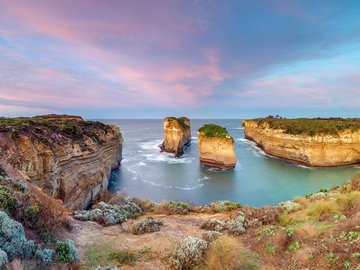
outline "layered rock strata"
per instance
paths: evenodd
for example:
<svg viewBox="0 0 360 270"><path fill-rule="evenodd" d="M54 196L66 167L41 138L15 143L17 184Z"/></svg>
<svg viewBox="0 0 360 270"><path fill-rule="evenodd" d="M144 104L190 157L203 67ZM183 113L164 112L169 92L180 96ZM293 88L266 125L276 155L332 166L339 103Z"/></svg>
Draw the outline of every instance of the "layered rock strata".
<svg viewBox="0 0 360 270"><path fill-rule="evenodd" d="M216 125L210 124L209 125L205 125L198 130L198 147L200 163L207 166L219 168L224 169L234 168L236 164L236 156L234 148L234 141L226 129Z"/></svg>
<svg viewBox="0 0 360 270"><path fill-rule="evenodd" d="M164 140L161 146L161 150L170 153L174 153L176 157L183 155L184 151L184 147L190 143L191 139L191 135L190 120L185 117L178 118L172 117L168 117L164 119Z"/></svg>
<svg viewBox="0 0 360 270"><path fill-rule="evenodd" d="M73 209L82 209L87 207L93 198L101 192L107 190L109 177L112 170L117 168L122 158L122 137L118 127L103 124L99 122L85 121L78 117L58 117L52 116L43 118L18 118L12 119L0 118L0 158L4 159L16 169L27 176L31 182L40 188L49 195L57 199L61 199L66 207Z"/></svg>
<svg viewBox="0 0 360 270"><path fill-rule="evenodd" d="M273 128L266 122L261 122L250 120L242 121L244 128L245 138L253 141L267 153L267 154L294 162L304 164L308 166L321 167L340 166L358 164L360 163L360 130L355 130L347 129L329 134L322 133L309 135L307 134L290 134L281 128Z"/></svg>

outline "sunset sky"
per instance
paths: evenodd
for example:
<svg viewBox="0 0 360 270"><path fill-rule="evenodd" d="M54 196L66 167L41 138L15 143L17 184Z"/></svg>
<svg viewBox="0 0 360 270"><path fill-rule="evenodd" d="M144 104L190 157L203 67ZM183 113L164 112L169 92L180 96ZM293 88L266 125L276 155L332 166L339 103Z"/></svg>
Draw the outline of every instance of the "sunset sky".
<svg viewBox="0 0 360 270"><path fill-rule="evenodd" d="M185 115L192 118L244 118L274 114L291 117L306 116L343 116L360 117L360 1L304 1L269 0L259 1L179 1L65 0L58 1L40 0L0 0L0 116L34 115L52 113L78 114L88 118L160 118L170 115Z"/></svg>

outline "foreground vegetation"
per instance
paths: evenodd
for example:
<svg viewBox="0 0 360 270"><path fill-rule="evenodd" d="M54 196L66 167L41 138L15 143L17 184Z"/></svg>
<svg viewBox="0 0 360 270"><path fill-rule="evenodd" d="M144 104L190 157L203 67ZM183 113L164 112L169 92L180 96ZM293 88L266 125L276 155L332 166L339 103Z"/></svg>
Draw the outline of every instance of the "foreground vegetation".
<svg viewBox="0 0 360 270"><path fill-rule="evenodd" d="M312 136L318 134L325 134L336 135L340 132L347 130L356 131L360 129L360 118L306 118L288 119L277 116L275 117L269 116L264 118L250 119L248 121L256 121L260 125L265 123L269 124L269 127L273 129L282 129L285 133L297 135L301 134L308 135Z"/></svg>
<svg viewBox="0 0 360 270"><path fill-rule="evenodd" d="M71 240L62 238L62 232L70 229L70 224L68 219L60 209L49 201L46 202L36 196L28 183L22 180L9 178L0 165L0 269L48 269L53 265L73 265L79 260L74 242ZM11 261L11 265L6 264Z"/></svg>
<svg viewBox="0 0 360 270"><path fill-rule="evenodd" d="M82 235L81 227L89 226L89 231L80 237L86 240L93 234L98 235L87 244L75 242L82 250L79 263L76 251L72 242L58 234L66 229L71 230L73 220L67 220L62 213L56 214L51 210L52 206L37 199L26 182L10 179L5 176L5 172L0 167L0 210L7 214L15 222L20 222L26 233L16 230L21 244L14 255L7 250L13 269L19 264L25 269L49 269L54 266L65 265L66 269L157 269L232 270L245 269L249 270L266 269L309 269L360 270L360 174L340 187L318 192L273 206L255 208L228 201L220 201L201 206L172 201L159 203L118 195L104 193L89 211L76 212L75 217L85 221L75 221L82 226L77 229ZM182 238L176 238L175 234L180 234ZM87 219L98 223L88 223ZM162 245L167 245L167 249L162 249ZM0 262L3 254L0 250ZM129 241L128 246L122 243ZM0 222L4 218L0 214ZM20 228L18 224L12 227Z"/></svg>

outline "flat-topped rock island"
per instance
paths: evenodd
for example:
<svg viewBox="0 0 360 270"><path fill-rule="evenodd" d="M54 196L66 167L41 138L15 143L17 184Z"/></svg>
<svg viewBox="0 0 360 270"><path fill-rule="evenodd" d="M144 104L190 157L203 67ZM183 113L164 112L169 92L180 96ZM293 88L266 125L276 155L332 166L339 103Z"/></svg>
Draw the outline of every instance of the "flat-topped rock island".
<svg viewBox="0 0 360 270"><path fill-rule="evenodd" d="M360 163L360 119L356 118L347 119L339 118L321 118L309 119L305 118L295 119L288 119L282 118L268 117L241 121L243 122L245 138L253 141L268 154L280 158L310 166L317 167L324 167L354 165Z"/></svg>
<svg viewBox="0 0 360 270"><path fill-rule="evenodd" d="M223 169L227 169L234 168L236 164L236 156L234 148L234 141L226 129L220 126L213 124L208 124L201 127L198 131L198 143L199 155L200 163L207 166L219 168Z"/></svg>

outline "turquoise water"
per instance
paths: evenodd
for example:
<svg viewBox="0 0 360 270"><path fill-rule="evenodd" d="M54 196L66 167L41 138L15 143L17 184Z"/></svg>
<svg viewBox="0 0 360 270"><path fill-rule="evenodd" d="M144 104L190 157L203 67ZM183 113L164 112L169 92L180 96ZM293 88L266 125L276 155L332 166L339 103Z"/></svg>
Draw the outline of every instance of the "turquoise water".
<svg viewBox="0 0 360 270"><path fill-rule="evenodd" d="M163 141L163 127L162 120L103 120L103 122L119 125L124 138L123 161L119 169L112 174L110 190L156 201L169 200L179 200L193 203L202 204L217 200L230 200L254 206L273 205L285 200L315 192L323 188L329 188L335 185L339 185L359 172L359 168L350 167L346 168L307 168L289 163L285 161L273 158L268 156L251 142L244 139L243 131L240 120L192 120L192 143L185 151L185 155L180 158L174 158L171 154L160 153L158 145ZM206 123L215 123L226 127L235 140L235 149L238 161L236 169L228 171L219 171L203 167L199 165L196 134L197 128Z"/></svg>

